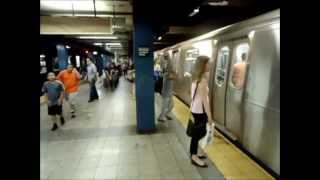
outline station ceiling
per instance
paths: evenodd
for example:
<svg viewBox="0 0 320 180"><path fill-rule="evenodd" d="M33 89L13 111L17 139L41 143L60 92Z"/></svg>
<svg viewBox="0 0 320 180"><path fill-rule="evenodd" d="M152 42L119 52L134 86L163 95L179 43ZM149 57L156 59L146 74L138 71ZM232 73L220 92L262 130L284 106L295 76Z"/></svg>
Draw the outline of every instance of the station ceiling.
<svg viewBox="0 0 320 180"><path fill-rule="evenodd" d="M173 44L230 24L262 14L272 10L280 8L279 1L275 0L40 0L40 12L41 16L51 16L86 17L103 18L111 20L112 34L118 39L79 39L79 34L75 35L67 35L66 38L73 38L83 42L103 46L107 43L120 43L121 47L108 46L109 50L114 51L118 51L127 55L129 45L132 41L133 19L133 14L138 14L148 18L155 23L156 27L155 29L154 46L155 49L160 49ZM95 34L86 34L86 36L98 36ZM194 11L198 11L192 15Z"/></svg>

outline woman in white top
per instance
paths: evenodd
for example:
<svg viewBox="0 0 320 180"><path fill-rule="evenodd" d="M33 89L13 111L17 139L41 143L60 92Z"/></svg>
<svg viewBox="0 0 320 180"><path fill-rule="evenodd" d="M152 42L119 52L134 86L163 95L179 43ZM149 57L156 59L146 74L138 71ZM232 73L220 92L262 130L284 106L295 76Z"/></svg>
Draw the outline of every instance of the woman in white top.
<svg viewBox="0 0 320 180"><path fill-rule="evenodd" d="M207 167L207 164L201 160L207 157L203 155L198 155L198 144L199 140L205 136L206 132L206 123L208 122L209 124L213 123L210 109L208 93L209 94L208 83L204 76L205 72L208 72L209 68L208 66L209 62L209 57L205 56L199 56L196 61L192 74L191 97L192 99L190 107L191 112L194 118L196 128L191 138L190 151L192 164L202 167Z"/></svg>

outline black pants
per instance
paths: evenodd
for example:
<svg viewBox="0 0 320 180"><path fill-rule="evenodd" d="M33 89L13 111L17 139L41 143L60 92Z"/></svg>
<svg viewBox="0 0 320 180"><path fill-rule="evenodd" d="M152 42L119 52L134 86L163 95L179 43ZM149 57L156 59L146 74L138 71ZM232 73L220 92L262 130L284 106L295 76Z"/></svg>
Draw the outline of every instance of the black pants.
<svg viewBox="0 0 320 180"><path fill-rule="evenodd" d="M99 98L95 84L96 82L96 80L92 80L90 83L90 96L89 100L99 99L97 98Z"/></svg>
<svg viewBox="0 0 320 180"><path fill-rule="evenodd" d="M191 139L190 148L190 154L192 155L196 155L197 153L198 148L198 144L199 140L205 136L206 132L206 124L208 121L206 113L198 114L192 113L193 116L195 121L195 127L197 127L194 132Z"/></svg>

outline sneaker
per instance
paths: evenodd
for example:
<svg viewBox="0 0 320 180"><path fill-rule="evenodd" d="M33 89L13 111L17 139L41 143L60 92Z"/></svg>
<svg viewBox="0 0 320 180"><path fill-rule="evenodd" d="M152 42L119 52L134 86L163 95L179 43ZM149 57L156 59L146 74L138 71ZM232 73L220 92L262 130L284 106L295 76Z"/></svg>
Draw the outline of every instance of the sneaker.
<svg viewBox="0 0 320 180"><path fill-rule="evenodd" d="M63 117L60 118L61 124L62 125L66 124L65 123L65 121Z"/></svg>
<svg viewBox="0 0 320 180"><path fill-rule="evenodd" d="M52 128L51 131L54 131L58 129L58 127L56 123L55 123Z"/></svg>

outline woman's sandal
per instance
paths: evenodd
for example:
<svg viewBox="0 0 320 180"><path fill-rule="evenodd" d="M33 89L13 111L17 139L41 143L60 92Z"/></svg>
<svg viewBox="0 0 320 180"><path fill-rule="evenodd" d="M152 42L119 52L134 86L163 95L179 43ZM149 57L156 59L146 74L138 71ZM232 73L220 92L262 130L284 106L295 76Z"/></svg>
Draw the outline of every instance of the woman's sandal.
<svg viewBox="0 0 320 180"><path fill-rule="evenodd" d="M209 166L205 163L202 165L198 164L197 162L192 159L191 158L191 163L199 167L205 168Z"/></svg>

